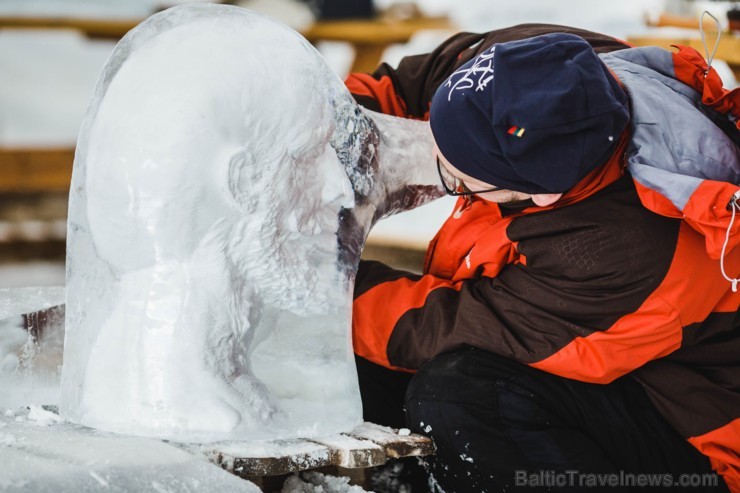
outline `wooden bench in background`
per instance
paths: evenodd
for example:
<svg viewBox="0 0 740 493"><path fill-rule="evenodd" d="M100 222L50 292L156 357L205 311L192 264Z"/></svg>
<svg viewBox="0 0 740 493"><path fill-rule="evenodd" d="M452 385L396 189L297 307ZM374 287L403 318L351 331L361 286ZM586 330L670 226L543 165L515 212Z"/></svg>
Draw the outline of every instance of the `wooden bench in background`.
<svg viewBox="0 0 740 493"><path fill-rule="evenodd" d="M416 32L427 29L437 29L454 30L453 25L446 16L435 17L419 16L406 19L380 17L373 19L358 19L318 21L300 32L310 42L314 44L323 41L337 41L350 43L356 52L351 72L372 72L379 65L382 55L386 48L397 43L407 43ZM67 17L21 16L7 16L0 16L0 29L71 29L82 33L91 38L98 39L118 40L145 19L91 19Z"/></svg>
<svg viewBox="0 0 740 493"><path fill-rule="evenodd" d="M9 261L40 260L63 260L65 253L66 223L68 198L75 148L0 148L0 262Z"/></svg>
<svg viewBox="0 0 740 493"><path fill-rule="evenodd" d="M0 148L0 259L64 258L64 237L59 235L60 222L66 219L66 201L62 195L69 190L75 148ZM323 41L338 41L350 43L356 51L351 71L372 72L379 64L383 53L391 44L408 42L413 34L423 29L453 29L447 17L427 17L415 15L408 18L380 17L372 19L318 21L301 32L313 44ZM95 39L118 40L144 19L91 19L67 17L21 16L6 16L0 16L0 29L73 29ZM31 218L31 222L18 221L19 217L33 209L33 203L49 203L50 198L58 207L57 217ZM44 241L43 230L49 231Z"/></svg>
<svg viewBox="0 0 740 493"><path fill-rule="evenodd" d="M7 194L37 192L47 193L52 192L68 192L70 184L74 155L74 147L69 148L0 148L0 193Z"/></svg>

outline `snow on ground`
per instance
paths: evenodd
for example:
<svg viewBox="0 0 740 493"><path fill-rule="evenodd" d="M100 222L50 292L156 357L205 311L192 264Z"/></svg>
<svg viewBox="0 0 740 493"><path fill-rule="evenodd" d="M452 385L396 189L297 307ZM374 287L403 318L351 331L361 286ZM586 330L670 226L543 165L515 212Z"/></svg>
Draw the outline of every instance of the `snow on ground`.
<svg viewBox="0 0 740 493"><path fill-rule="evenodd" d="M198 454L193 454L175 445L153 439L112 434L62 422L52 407L33 405L0 409L0 493L23 492L46 493L110 492L179 493L211 491L242 493L257 493L261 491L256 485L228 473ZM366 491L362 487L350 485L348 477L336 477L315 472L306 472L288 477L280 493L361 493Z"/></svg>
<svg viewBox="0 0 740 493"><path fill-rule="evenodd" d="M100 491L121 492L149 492L153 493L219 491L254 493L262 491L252 483L233 476L202 457L195 456L174 446L158 440L114 435L60 422L57 413L32 404L29 408L0 409L0 492L69 493Z"/></svg>
<svg viewBox="0 0 740 493"><path fill-rule="evenodd" d="M307 472L299 475L295 475L288 478L284 484L281 493L361 493L366 491L363 488L349 484L349 478L345 477L335 477L317 472Z"/></svg>

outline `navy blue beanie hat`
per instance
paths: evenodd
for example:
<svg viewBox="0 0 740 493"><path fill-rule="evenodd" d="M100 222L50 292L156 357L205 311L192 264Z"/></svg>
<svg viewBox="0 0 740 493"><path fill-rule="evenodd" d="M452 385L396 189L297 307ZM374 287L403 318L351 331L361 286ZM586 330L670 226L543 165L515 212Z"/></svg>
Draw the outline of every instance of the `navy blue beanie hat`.
<svg viewBox="0 0 740 493"><path fill-rule="evenodd" d="M460 67L438 88L431 102L430 125L436 142L443 156L456 168L467 175L500 188L533 194L566 192L588 173L610 159L629 120L628 98L617 81L585 40L575 35L556 33L495 45Z"/></svg>

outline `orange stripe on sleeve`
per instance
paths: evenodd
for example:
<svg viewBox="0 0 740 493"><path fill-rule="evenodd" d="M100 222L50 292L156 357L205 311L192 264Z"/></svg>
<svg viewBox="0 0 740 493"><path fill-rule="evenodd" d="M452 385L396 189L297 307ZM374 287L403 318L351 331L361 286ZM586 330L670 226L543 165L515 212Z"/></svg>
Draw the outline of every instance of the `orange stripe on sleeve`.
<svg viewBox="0 0 740 493"><path fill-rule="evenodd" d="M712 258L719 258L732 213L727 208L730 200L739 187L729 183L708 180L704 180L693 193L682 211L678 210L668 199L658 192L634 180L636 189L643 205L651 211L668 217L683 218L695 229L704 235L706 239L706 250ZM736 220L731 232L728 252L740 242L740 220Z"/></svg>
<svg viewBox="0 0 740 493"><path fill-rule="evenodd" d="M684 212L687 222L706 237L706 248L712 258L720 258L722 249L733 212L726 208L734 194L740 187L734 184L714 181L704 180L694 192L684 208ZM732 253L732 249L740 242L740 221L737 217L730 232L729 243L727 247L728 257ZM736 277L740 272L735 271L729 274Z"/></svg>
<svg viewBox="0 0 740 493"><path fill-rule="evenodd" d="M740 493L740 417L724 426L703 435L689 438L688 441L703 454L709 457L713 470L722 475L731 492Z"/></svg>
<svg viewBox="0 0 740 493"><path fill-rule="evenodd" d="M656 213L667 217L680 218L683 216L682 212L667 198L655 190L643 185L638 181L633 179L635 187L641 202L646 208Z"/></svg>
<svg viewBox="0 0 740 493"><path fill-rule="evenodd" d="M396 92L392 81L390 77L386 75L382 76L378 79L368 74L360 73L351 73L345 81L345 84L352 94L369 97L377 101L380 106L382 113L400 117L407 117L406 105Z"/></svg>
<svg viewBox="0 0 740 493"><path fill-rule="evenodd" d="M417 281L404 278L381 284L372 288L355 299L353 306L353 347L356 354L373 362L392 369L405 370L390 365L387 354L387 345L395 326L399 320L407 311L424 306L427 297L434 290L440 288L450 288L458 290L462 287L462 283L453 283L427 274Z"/></svg>
<svg viewBox="0 0 740 493"><path fill-rule="evenodd" d="M717 304L713 312L729 313L737 312L740 308L740 296L730 290L726 294Z"/></svg>
<svg viewBox="0 0 740 493"><path fill-rule="evenodd" d="M529 366L568 378L595 383L605 384L641 366L648 361L667 355L679 348L682 340L682 328L677 313L657 296L652 295L640 308L637 312L623 317L605 332L595 332L586 337L578 337L553 355Z"/></svg>
<svg viewBox="0 0 740 493"><path fill-rule="evenodd" d="M667 355L681 346L683 327L703 321L720 303L726 308L734 302L727 297L734 297L735 307L740 299L740 293L731 293L730 284L722 278L718 262L707 257L702 237L686 224L682 223L677 246L672 263L664 280L636 312L624 316L606 331L595 332L585 337L578 337L556 353L530 366L565 377L595 383L608 383L654 359ZM736 252L726 263L734 273L740 265L740 252Z"/></svg>

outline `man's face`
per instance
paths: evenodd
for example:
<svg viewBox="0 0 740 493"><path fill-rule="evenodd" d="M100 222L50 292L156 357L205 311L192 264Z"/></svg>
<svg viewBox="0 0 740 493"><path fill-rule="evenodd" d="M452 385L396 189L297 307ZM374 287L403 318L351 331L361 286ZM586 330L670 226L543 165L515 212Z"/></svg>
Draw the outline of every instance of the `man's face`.
<svg viewBox="0 0 740 493"><path fill-rule="evenodd" d="M435 156L439 161L443 174L447 174L458 180L464 188L471 191L482 190L483 192L474 194L480 198L492 202L503 204L509 204L524 201L533 197L529 194L503 189L498 189L490 191L495 185L484 182L465 174L457 169L443 156L438 147L435 146L434 151Z"/></svg>

